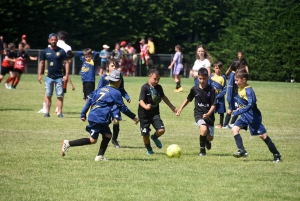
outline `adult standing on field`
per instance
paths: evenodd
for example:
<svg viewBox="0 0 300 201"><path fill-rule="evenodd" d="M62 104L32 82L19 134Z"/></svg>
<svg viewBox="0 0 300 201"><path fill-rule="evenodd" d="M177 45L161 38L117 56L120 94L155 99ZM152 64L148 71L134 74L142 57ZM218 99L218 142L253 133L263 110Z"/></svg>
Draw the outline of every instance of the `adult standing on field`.
<svg viewBox="0 0 300 201"><path fill-rule="evenodd" d="M46 112L44 117L50 117L49 111L50 111L51 104L54 85L56 89L57 100L58 112L57 110L58 117L62 118L63 116L62 112L63 98L64 93L63 92L63 83L68 81L69 75L69 64L67 56L65 50L57 46L58 37L56 33L51 33L48 38L48 42L50 46L42 51L40 59L41 60L39 65L38 74L38 81L42 84L42 72L45 66L48 70L46 77L46 82L45 80L46 88L46 94L47 98L46 105ZM63 69L65 66L65 76L63 76ZM64 62L64 67L63 65Z"/></svg>
<svg viewBox="0 0 300 201"><path fill-rule="evenodd" d="M198 76L198 72L200 68L206 68L208 71L208 76L210 76L211 72L210 68L213 61L212 57L211 57L207 51L207 50L204 44L201 44L197 46L196 53L196 60L192 69L190 72L190 73L194 78L194 86L198 86L199 84Z"/></svg>
<svg viewBox="0 0 300 201"><path fill-rule="evenodd" d="M247 60L243 58L244 52L242 51L238 51L238 58L236 59L240 60L242 67L246 69L246 70L249 75L249 70L247 61L245 61ZM233 70L231 69L232 63L231 65L227 70L225 73L225 75L231 74L229 73Z"/></svg>

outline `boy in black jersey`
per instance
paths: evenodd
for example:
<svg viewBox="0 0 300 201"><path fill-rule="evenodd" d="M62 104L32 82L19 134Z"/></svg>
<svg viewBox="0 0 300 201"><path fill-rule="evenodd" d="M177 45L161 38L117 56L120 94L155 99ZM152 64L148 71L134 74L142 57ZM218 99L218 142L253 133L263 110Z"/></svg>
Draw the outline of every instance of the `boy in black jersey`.
<svg viewBox="0 0 300 201"><path fill-rule="evenodd" d="M176 107L172 105L172 104L164 93L162 86L158 84L160 77L160 72L155 68L149 69L149 81L142 86L139 98L138 116L140 120L140 124L141 134L143 137L144 144L147 150L147 154L152 156L153 152L150 142L150 131L151 131L150 127L151 123L155 130L155 133L151 137L151 138L159 149L163 148L162 147L162 143L158 138L165 133L165 128L163 122L160 117L160 113L159 106L160 101L163 100L166 105L168 105L171 110L176 114Z"/></svg>
<svg viewBox="0 0 300 201"><path fill-rule="evenodd" d="M185 106L194 99L195 106L194 111L195 122L199 125L200 131L200 151L199 156L206 156L206 151L205 146L209 151L211 148L211 142L214 137L214 120L215 122L214 112L216 101L215 89L208 85L208 72L206 68L199 68L198 75L199 85L192 87L189 94L186 99L178 110L176 114L178 117Z"/></svg>

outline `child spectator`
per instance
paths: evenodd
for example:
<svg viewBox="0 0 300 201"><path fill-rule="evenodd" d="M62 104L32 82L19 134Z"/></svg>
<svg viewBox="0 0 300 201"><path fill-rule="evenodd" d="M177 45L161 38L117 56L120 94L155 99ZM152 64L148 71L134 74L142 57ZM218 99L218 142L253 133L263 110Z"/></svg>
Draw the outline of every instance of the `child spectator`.
<svg viewBox="0 0 300 201"><path fill-rule="evenodd" d="M173 60L168 69L171 69L174 64L174 70L173 72L174 76L174 80L176 84L176 88L175 88L174 92L182 92L183 90L180 83L180 77L183 71L183 66L182 61L183 57L182 52L181 54L182 49L180 45L176 45L175 48L175 52L176 52L173 58Z"/></svg>
<svg viewBox="0 0 300 201"><path fill-rule="evenodd" d="M216 102L215 96L216 97L214 88L208 85L208 70L205 68L201 68L198 72L199 86L193 86L191 89L189 94L186 99L178 110L176 114L179 117L184 107L195 98L194 104L195 106L194 112L195 122L199 125L200 131L200 139L199 137L200 145L200 151L199 156L206 156L206 147L209 151L211 148L211 142L214 137L214 122L215 120L214 113Z"/></svg>
<svg viewBox="0 0 300 201"><path fill-rule="evenodd" d="M100 88L101 88L109 84L109 81L108 76L110 73L118 68L118 63L116 60L112 59L110 59L109 61L108 59L107 65L106 74L103 74L98 84L97 89ZM122 120L121 114L118 114L118 117L113 119L113 128L112 143L115 147L116 148L120 148L120 145L117 139L118 139L120 128L119 121ZM119 88L118 88L121 93L122 97L124 97L129 104L131 101L129 96L124 87L124 80L121 74L120 76L120 83L121 81ZM128 116L128 114L124 113L124 114Z"/></svg>
<svg viewBox="0 0 300 201"><path fill-rule="evenodd" d="M236 72L235 77L235 82L238 87L238 93L234 98L238 105L238 109L231 114L234 116L241 116L235 123L232 130L236 144L238 148L237 152L232 155L237 158L242 157L247 157L247 152L244 147L241 135L239 133L240 129L245 129L246 131L249 125L250 135L257 135L265 142L269 149L272 154L273 154L274 158L273 162L278 163L281 159L281 155L278 151L275 145L272 141L270 137L266 135L266 130L262 123L262 116L260 111L257 106L256 101L256 96L254 92L252 87L247 83L248 78L248 74L246 69L241 69Z"/></svg>
<svg viewBox="0 0 300 201"><path fill-rule="evenodd" d="M140 55L142 62L142 64L146 64L146 70L150 69L149 68L148 65L150 64L148 63L150 58L149 55L149 48L147 44L146 44L144 39L141 39L140 42Z"/></svg>
<svg viewBox="0 0 300 201"><path fill-rule="evenodd" d="M8 83L10 83L15 77L14 69L13 67L15 60L16 62L15 44L13 43L9 43L8 45L8 49L10 50L5 51L5 56L2 62L1 72L0 79L0 84L5 75L9 73L10 75L8 79L6 80L5 84L4 84L7 89L9 89Z"/></svg>
<svg viewBox="0 0 300 201"><path fill-rule="evenodd" d="M216 126L216 128L222 128L223 126L224 114L226 111L225 107L225 103L226 85L226 79L225 75L221 75L222 66L223 66L222 62L219 61L214 64L214 74L210 76L210 77L208 82L211 87L215 89L216 95L216 102L215 111L213 112L220 114L220 121L219 125Z"/></svg>
<svg viewBox="0 0 300 201"><path fill-rule="evenodd" d="M93 51L89 48L87 48L82 51L84 52L79 51L78 54L82 63L81 72L80 70L81 77L83 84L83 95L84 95L83 99L86 100L87 100L88 95L94 91L95 89L95 72L94 59L97 57L98 53L94 51Z"/></svg>
<svg viewBox="0 0 300 201"><path fill-rule="evenodd" d="M106 69L107 59L108 61L109 55L109 51L108 53L109 46L105 44L104 46L103 44L103 50L99 52L101 53L99 55L101 59L101 67L99 71L99 76L101 76L105 73Z"/></svg>
<svg viewBox="0 0 300 201"><path fill-rule="evenodd" d="M113 114L118 114L122 110L127 109L130 113L130 111L124 104L122 98L121 92L117 89L121 82L120 71L114 70L108 75L109 84L101 88L98 88L93 92L89 95L85 105L81 113L81 120L86 122L88 109L89 111L88 119L89 125L86 126L86 131L90 133L90 138L83 138L71 141L63 140L62 147L62 156L65 156L66 152L69 147L78 146L82 146L96 143L100 133L102 136L102 140L100 146L99 151L96 157L95 156L95 161L101 161L108 160L104 156L109 142L111 138L112 134L109 126L112 117L111 114L113 109ZM133 121L137 124L139 120L135 116L135 114L131 113Z"/></svg>
<svg viewBox="0 0 300 201"><path fill-rule="evenodd" d="M176 107L172 105L168 98L164 93L162 86L158 84L160 79L160 72L155 68L149 69L149 81L141 87L141 93L140 91L139 101L138 114L140 121L140 126L141 134L143 137L144 144L147 150L147 154L151 155L154 154L153 150L150 143L150 124L154 127L155 131L151 137L151 138L159 149L163 148L162 147L162 143L158 138L165 133L165 129L164 124L160 117L160 113L159 104L162 99L166 105L168 105L171 110L176 114Z"/></svg>

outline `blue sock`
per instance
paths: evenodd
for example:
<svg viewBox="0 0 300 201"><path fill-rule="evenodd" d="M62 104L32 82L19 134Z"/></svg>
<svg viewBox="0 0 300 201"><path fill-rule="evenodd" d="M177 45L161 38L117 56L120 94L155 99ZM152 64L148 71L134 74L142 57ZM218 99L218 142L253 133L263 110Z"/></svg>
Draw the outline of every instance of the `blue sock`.
<svg viewBox="0 0 300 201"><path fill-rule="evenodd" d="M236 143L237 146L239 150L245 150L245 147L244 149L242 138L240 134L238 134L234 136Z"/></svg>

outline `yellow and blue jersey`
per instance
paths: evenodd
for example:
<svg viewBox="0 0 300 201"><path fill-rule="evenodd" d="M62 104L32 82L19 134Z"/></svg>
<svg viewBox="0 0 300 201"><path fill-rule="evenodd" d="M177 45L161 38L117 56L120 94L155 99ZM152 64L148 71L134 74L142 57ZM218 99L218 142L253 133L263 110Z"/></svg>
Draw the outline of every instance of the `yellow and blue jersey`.
<svg viewBox="0 0 300 201"><path fill-rule="evenodd" d="M238 88L238 94L234 97L235 101L238 105L239 109L233 112L233 114L234 116L241 115L242 120L248 123L261 123L261 113L257 106L256 101L256 96L251 86L248 85L244 88Z"/></svg>
<svg viewBox="0 0 300 201"><path fill-rule="evenodd" d="M219 114L227 112L226 111L225 105L225 101L226 87L227 89L226 83L226 79L225 75L217 76L219 75L213 75L209 77L208 83L211 87L215 89L216 95L216 102L215 113L218 112Z"/></svg>
<svg viewBox="0 0 300 201"><path fill-rule="evenodd" d="M94 60L97 56L98 54L95 50L94 53L92 60L88 62L85 58L82 51L79 51L78 54L79 57L82 62L82 66L80 71L82 82L95 82L95 67Z"/></svg>

